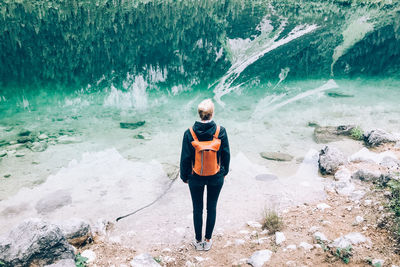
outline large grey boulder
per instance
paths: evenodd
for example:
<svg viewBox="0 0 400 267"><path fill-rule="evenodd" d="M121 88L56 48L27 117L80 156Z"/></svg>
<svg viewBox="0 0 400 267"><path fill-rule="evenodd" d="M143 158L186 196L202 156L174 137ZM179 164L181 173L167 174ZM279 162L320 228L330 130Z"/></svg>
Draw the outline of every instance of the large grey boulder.
<svg viewBox="0 0 400 267"><path fill-rule="evenodd" d="M62 231L68 242L72 245L76 246L80 246L84 244L88 239L92 238L91 228L88 222L81 219L75 218L64 221L60 224L59 225Z"/></svg>
<svg viewBox="0 0 400 267"><path fill-rule="evenodd" d="M330 146L326 146L320 151L319 156L319 168L322 174L333 174L338 170L339 166L344 165L347 161L345 157L341 151L334 147Z"/></svg>
<svg viewBox="0 0 400 267"><path fill-rule="evenodd" d="M136 256L131 262L130 260L130 266L133 267L158 267L162 266L158 264L150 254L146 253Z"/></svg>
<svg viewBox="0 0 400 267"><path fill-rule="evenodd" d="M399 140L396 136L381 129L375 129L363 134L364 135L364 141L367 145L372 147L382 145L380 144L399 141Z"/></svg>
<svg viewBox="0 0 400 267"><path fill-rule="evenodd" d="M70 193L66 190L58 190L54 192L47 195L38 201L35 207L38 213L43 214L51 212L64 206L68 205L72 203L72 198Z"/></svg>
<svg viewBox="0 0 400 267"><path fill-rule="evenodd" d="M39 219L30 219L23 222L13 229L12 229L8 235L0 238L0 260L7 266L19 267L20 266L30 266L34 264L41 266L48 264L51 264L63 259L74 259L74 252L73 248L66 240L60 228L53 224L49 224Z"/></svg>

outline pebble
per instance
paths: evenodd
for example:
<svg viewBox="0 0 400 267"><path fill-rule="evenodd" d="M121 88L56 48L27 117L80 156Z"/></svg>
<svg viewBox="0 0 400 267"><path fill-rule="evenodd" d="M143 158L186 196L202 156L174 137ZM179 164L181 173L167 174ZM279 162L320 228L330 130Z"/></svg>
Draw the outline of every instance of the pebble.
<svg viewBox="0 0 400 267"><path fill-rule="evenodd" d="M374 259L373 261L372 259L372 264L373 266L377 266L378 267L378 266L382 267L384 263L384 260L382 259Z"/></svg>
<svg viewBox="0 0 400 267"><path fill-rule="evenodd" d="M88 263L94 262L96 258L96 256L95 252L92 252L94 251L87 249L89 250L84 250L81 254L81 256L86 258L88 259L87 262Z"/></svg>
<svg viewBox="0 0 400 267"><path fill-rule="evenodd" d="M362 223L364 220L365 219L361 216L357 216L355 220L355 223L358 224Z"/></svg>
<svg viewBox="0 0 400 267"><path fill-rule="evenodd" d="M365 200L364 203L365 206L370 206L372 204L372 200Z"/></svg>
<svg viewBox="0 0 400 267"><path fill-rule="evenodd" d="M263 226L259 223L254 221L247 221L247 225L250 227L255 228L260 228Z"/></svg>
<svg viewBox="0 0 400 267"><path fill-rule="evenodd" d="M7 178L8 178L12 175L10 174L6 174L2 177Z"/></svg>
<svg viewBox="0 0 400 267"><path fill-rule="evenodd" d="M327 209L332 207L325 203L321 203L317 205L317 208L322 211L325 211L323 210Z"/></svg>
<svg viewBox="0 0 400 267"><path fill-rule="evenodd" d="M49 138L48 137L46 134L42 134L38 136L39 141L40 140L44 140Z"/></svg>
<svg viewBox="0 0 400 267"><path fill-rule="evenodd" d="M314 235L314 239L317 241L321 241L325 242L328 241L327 237L321 232L316 232Z"/></svg>
<svg viewBox="0 0 400 267"><path fill-rule="evenodd" d="M241 239L236 239L235 241L235 245L239 246L245 244L245 240Z"/></svg>
<svg viewBox="0 0 400 267"><path fill-rule="evenodd" d="M23 157L26 155L23 153L17 153L16 152L15 157Z"/></svg>
<svg viewBox="0 0 400 267"><path fill-rule="evenodd" d="M297 248L298 247L294 244L291 244L287 246L286 249L292 250L296 250Z"/></svg>
<svg viewBox="0 0 400 267"><path fill-rule="evenodd" d="M306 242L302 242L299 244L299 248L300 247L308 251L312 249L313 247L314 246Z"/></svg>
<svg viewBox="0 0 400 267"><path fill-rule="evenodd" d="M7 155L7 151L6 150L2 150L1 152L0 150L0 157L3 157Z"/></svg>
<svg viewBox="0 0 400 267"><path fill-rule="evenodd" d="M282 244L286 239L286 238L283 232L276 232L275 235L275 243L278 245Z"/></svg>
<svg viewBox="0 0 400 267"><path fill-rule="evenodd" d="M348 211L351 211L352 210L352 206L350 206L346 207L347 212Z"/></svg>

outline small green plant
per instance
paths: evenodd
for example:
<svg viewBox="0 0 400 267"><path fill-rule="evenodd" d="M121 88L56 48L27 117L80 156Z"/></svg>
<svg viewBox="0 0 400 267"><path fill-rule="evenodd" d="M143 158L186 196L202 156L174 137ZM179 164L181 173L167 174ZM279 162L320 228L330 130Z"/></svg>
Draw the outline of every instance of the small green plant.
<svg viewBox="0 0 400 267"><path fill-rule="evenodd" d="M160 264L162 261L163 260L159 257L153 257L153 258L156 262Z"/></svg>
<svg viewBox="0 0 400 267"><path fill-rule="evenodd" d="M76 267L86 267L86 264L88 260L88 258L84 257L79 253L77 255L76 253L75 259L75 263Z"/></svg>
<svg viewBox="0 0 400 267"><path fill-rule="evenodd" d="M284 225L283 219L280 217L276 211L269 209L264 212L264 214L262 228L265 229L269 230L269 234L273 234L278 231L282 230Z"/></svg>
<svg viewBox="0 0 400 267"><path fill-rule="evenodd" d="M363 133L362 129L358 126L356 127L354 127L350 132L351 137L356 140L362 140L363 138Z"/></svg>
<svg viewBox="0 0 400 267"><path fill-rule="evenodd" d="M334 256L335 256L340 259L345 263L348 264L352 255L352 248L353 247L349 246L345 248L336 248L336 250Z"/></svg>
<svg viewBox="0 0 400 267"><path fill-rule="evenodd" d="M0 267L5 266L7 265L2 261L0 259Z"/></svg>

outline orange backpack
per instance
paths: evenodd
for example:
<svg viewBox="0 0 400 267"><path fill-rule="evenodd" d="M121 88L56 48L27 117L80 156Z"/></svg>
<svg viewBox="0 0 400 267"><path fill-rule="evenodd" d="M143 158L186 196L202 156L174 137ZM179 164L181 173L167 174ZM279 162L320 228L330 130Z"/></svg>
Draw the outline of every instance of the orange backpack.
<svg viewBox="0 0 400 267"><path fill-rule="evenodd" d="M199 141L191 126L190 131L194 141L190 142L195 149L195 161L192 167L193 172L201 176L210 176L215 174L219 172L220 168L217 159L217 152L220 149L221 141L218 137L220 130L220 126L218 126L212 140L208 141Z"/></svg>

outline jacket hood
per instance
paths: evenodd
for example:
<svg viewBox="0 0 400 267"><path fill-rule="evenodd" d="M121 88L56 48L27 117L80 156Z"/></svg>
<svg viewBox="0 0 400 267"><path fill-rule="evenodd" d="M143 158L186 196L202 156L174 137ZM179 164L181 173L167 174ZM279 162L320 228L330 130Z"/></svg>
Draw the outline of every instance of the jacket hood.
<svg viewBox="0 0 400 267"><path fill-rule="evenodd" d="M193 126L193 129L199 139L210 139L215 133L217 126L215 122L213 121L209 121L211 122L203 123L198 121L197 120Z"/></svg>

